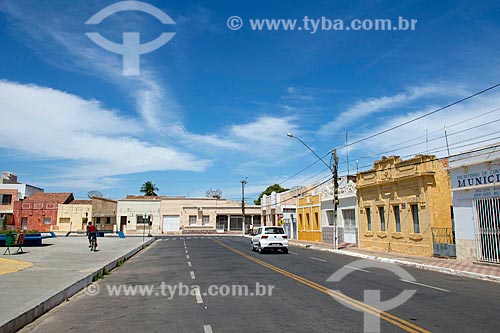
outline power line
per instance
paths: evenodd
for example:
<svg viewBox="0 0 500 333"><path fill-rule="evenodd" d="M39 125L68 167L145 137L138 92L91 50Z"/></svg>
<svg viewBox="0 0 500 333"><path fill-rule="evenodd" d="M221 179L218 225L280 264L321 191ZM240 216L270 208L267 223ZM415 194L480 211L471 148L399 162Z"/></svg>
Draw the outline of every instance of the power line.
<svg viewBox="0 0 500 333"><path fill-rule="evenodd" d="M386 133L409 124L449 108L453 106L473 98L496 88L500 86L500 82L494 85L473 94L459 100L451 103L447 105L414 118L397 125L360 139L338 148L336 149L342 149L362 142L368 140ZM329 153L334 150L332 148Z"/></svg>

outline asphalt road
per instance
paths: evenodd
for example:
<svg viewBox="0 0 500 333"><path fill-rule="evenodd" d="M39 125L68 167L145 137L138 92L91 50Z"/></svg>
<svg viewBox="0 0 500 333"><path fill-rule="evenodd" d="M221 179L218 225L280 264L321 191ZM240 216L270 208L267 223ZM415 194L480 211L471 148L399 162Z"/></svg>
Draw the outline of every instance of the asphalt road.
<svg viewBox="0 0 500 333"><path fill-rule="evenodd" d="M392 272L394 266L386 267L376 261L357 262L355 258L291 246L289 254L272 253L260 255L250 250L249 239L241 237L203 237L184 236L162 238L94 285L24 328L25 332L87 331L116 332L143 331L154 332L363 332L365 327L376 331L379 323L381 332L497 332L500 327L500 284L480 281L433 272L404 268L409 275L401 277ZM401 304L394 304L394 298L405 290L415 290L414 295ZM343 268L349 274L337 282L327 282L329 276ZM378 297L369 290L380 291L382 305L374 303Z"/></svg>

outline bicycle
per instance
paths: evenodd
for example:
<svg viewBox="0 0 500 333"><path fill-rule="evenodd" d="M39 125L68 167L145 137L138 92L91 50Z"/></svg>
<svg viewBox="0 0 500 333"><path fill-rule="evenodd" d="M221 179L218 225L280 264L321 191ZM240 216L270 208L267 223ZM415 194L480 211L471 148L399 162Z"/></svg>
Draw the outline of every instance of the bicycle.
<svg viewBox="0 0 500 333"><path fill-rule="evenodd" d="M95 233L91 235L91 242L90 250L92 253L92 251L96 252L97 250L97 236Z"/></svg>

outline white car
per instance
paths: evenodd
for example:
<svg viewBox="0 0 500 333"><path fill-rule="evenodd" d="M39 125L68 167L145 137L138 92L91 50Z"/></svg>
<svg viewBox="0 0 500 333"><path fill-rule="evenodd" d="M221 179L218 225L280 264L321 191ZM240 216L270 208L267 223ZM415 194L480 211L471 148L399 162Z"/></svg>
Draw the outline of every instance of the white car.
<svg viewBox="0 0 500 333"><path fill-rule="evenodd" d="M272 250L270 249L281 250L284 254L288 253L288 238L285 231L282 227L274 226L262 226L264 227L259 227L257 233L252 237L251 244L252 251L256 250L260 253L266 250Z"/></svg>

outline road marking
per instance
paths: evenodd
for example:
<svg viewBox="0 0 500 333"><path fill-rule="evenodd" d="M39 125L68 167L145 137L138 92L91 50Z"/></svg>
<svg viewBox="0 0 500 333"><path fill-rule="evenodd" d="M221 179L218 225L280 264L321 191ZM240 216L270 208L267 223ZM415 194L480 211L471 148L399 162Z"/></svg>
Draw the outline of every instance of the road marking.
<svg viewBox="0 0 500 333"><path fill-rule="evenodd" d="M350 265L345 265L344 267L354 270L362 271L368 273L370 273L370 271L363 269L355 267L349 266Z"/></svg>
<svg viewBox="0 0 500 333"><path fill-rule="evenodd" d="M193 280L196 279L194 271L190 271L191 280L192 278Z"/></svg>
<svg viewBox="0 0 500 333"><path fill-rule="evenodd" d="M185 251L186 255L188 252L187 248Z"/></svg>
<svg viewBox="0 0 500 333"><path fill-rule="evenodd" d="M189 259L191 257L188 255L186 255L186 258Z"/></svg>
<svg viewBox="0 0 500 333"><path fill-rule="evenodd" d="M213 333L213 331L210 325L204 325L203 328L204 328L204 332L207 333Z"/></svg>
<svg viewBox="0 0 500 333"><path fill-rule="evenodd" d="M189 260L188 262L188 266L191 267L192 267L192 264Z"/></svg>
<svg viewBox="0 0 500 333"><path fill-rule="evenodd" d="M341 293L328 288L324 286L299 276L259 259L255 258L220 241L214 240L217 244L245 258L261 265L281 274L328 295L340 302L348 304L362 311L377 317L394 325L408 332L415 332L430 333L430 331L389 313L347 296Z"/></svg>
<svg viewBox="0 0 500 333"><path fill-rule="evenodd" d="M311 257L310 256L311 259L319 261L325 262L327 261L319 258Z"/></svg>
<svg viewBox="0 0 500 333"><path fill-rule="evenodd" d="M200 288L195 288L195 297L198 304L204 303L203 302L203 300L201 295Z"/></svg>
<svg viewBox="0 0 500 333"><path fill-rule="evenodd" d="M439 290L445 292L450 292L450 290L448 290L437 287L416 282L403 279L400 279L400 281L409 283L417 285L434 289Z"/></svg>
<svg viewBox="0 0 500 333"><path fill-rule="evenodd" d="M298 255L298 253L293 252L289 251L290 254Z"/></svg>

